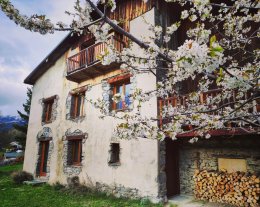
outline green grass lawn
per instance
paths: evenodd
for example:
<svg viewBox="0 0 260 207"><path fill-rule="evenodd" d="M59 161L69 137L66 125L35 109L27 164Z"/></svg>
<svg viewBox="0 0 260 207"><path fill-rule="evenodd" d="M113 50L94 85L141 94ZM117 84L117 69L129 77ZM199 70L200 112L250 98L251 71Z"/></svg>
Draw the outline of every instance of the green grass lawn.
<svg viewBox="0 0 260 207"><path fill-rule="evenodd" d="M75 194L73 195L67 191L58 190L52 186L46 185L37 186L19 185L14 184L10 178L10 174L14 171L21 170L23 165L14 165L12 166L8 166L0 167L0 207L127 207L125 206L134 207L148 206L151 207L162 207L162 205L157 205L142 201L138 200L120 199L112 197L108 197L102 194L93 193Z"/></svg>

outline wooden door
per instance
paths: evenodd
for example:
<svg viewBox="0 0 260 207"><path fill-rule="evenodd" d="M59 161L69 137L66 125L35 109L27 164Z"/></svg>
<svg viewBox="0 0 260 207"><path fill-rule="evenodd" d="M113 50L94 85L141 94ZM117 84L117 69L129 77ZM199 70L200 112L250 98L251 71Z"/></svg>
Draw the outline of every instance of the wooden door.
<svg viewBox="0 0 260 207"><path fill-rule="evenodd" d="M167 181L166 182L167 192L167 196L170 197L176 195L178 195L180 192L179 170L179 149L178 145L179 145L177 141L174 141L168 138L166 140L166 169L165 167L166 173L166 177Z"/></svg>
<svg viewBox="0 0 260 207"><path fill-rule="evenodd" d="M41 148L40 157L40 176L46 176L47 170L48 152L49 154L49 141L41 141L40 144L40 150Z"/></svg>

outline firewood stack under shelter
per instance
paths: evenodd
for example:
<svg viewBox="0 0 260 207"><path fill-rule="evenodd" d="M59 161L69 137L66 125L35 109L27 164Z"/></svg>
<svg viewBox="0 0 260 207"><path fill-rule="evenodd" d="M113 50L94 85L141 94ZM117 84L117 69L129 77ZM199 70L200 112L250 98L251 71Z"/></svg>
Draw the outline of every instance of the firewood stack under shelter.
<svg viewBox="0 0 260 207"><path fill-rule="evenodd" d="M197 170L194 175L194 179L195 185L194 193L196 198L202 200L206 200L212 202L217 202L233 204L233 205L247 207L255 207L260 206L259 195L260 197L260 179L257 175L248 174L244 172L235 172L229 173L225 171L211 171L203 170L201 171Z"/></svg>

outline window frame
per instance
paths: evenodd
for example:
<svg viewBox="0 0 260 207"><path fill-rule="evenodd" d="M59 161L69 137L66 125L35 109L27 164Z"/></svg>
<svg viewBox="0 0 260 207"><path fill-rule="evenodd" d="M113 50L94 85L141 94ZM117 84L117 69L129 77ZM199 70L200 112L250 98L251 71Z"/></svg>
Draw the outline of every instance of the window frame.
<svg viewBox="0 0 260 207"><path fill-rule="evenodd" d="M43 106L42 121L44 123L51 123L52 121L52 116L53 106L56 96L54 96L44 99L43 100Z"/></svg>
<svg viewBox="0 0 260 207"><path fill-rule="evenodd" d="M108 80L108 82L111 86L112 90L112 94L113 96L118 93L117 92L118 87L122 86L123 95L125 96L126 90L126 85L130 85L131 87L131 81L130 79L131 75L129 74L124 74L126 75L117 76ZM115 101L111 100L111 109L115 111L123 111L128 109L129 108L126 104L125 100L122 100L122 108L117 108L117 104Z"/></svg>
<svg viewBox="0 0 260 207"><path fill-rule="evenodd" d="M70 113L70 117L74 119L81 117L84 117L85 116L84 112L85 100L85 91L83 91L78 93L72 94L71 95L71 100ZM79 104L79 100L80 102L80 107Z"/></svg>
<svg viewBox="0 0 260 207"><path fill-rule="evenodd" d="M83 136L81 135L77 135L79 136L67 136L68 143L69 141L71 146L71 150L67 153L71 156L71 163L68 163L69 165L74 166L81 166L82 164L82 144ZM76 160L75 158L75 152L77 152ZM76 147L78 147L77 151L76 148Z"/></svg>
<svg viewBox="0 0 260 207"><path fill-rule="evenodd" d="M111 143L110 146L109 156L109 160L108 164L112 166L115 165L117 166L120 165L120 144L118 143Z"/></svg>

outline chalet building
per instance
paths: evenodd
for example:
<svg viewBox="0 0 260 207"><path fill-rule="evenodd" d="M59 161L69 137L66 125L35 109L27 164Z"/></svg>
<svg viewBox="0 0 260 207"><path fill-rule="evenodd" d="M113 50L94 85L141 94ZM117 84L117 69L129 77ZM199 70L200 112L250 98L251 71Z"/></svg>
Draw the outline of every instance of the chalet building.
<svg viewBox="0 0 260 207"><path fill-rule="evenodd" d="M79 36L69 34L31 73L24 82L33 86L33 90L24 164L24 170L33 173L35 177L47 179L50 184L58 182L66 185L72 177L78 176L81 183L115 195L135 198L142 197L147 197L155 201L180 194L193 194L194 185L193 176L196 169L217 170L224 168L230 171L243 171L255 173L260 173L260 140L258 135L250 135L241 130L235 129L214 131L211 138L207 140L199 140L195 145L188 142L193 135L187 134L182 136L176 141L167 139L163 142L144 138L140 138L125 140L116 138L113 132L118 121L109 116L100 119L101 111L93 106L85 99L100 99L104 101L109 115L112 110L121 113L133 110L133 103L128 99L116 104L111 100L111 96L120 91L126 94L132 94L134 87L141 88L144 92L156 89L156 83L163 74L156 77L152 74L148 73L132 76L123 72L118 64L114 63L108 66L103 66L98 58L100 52L104 51L108 44L114 44L118 51L127 46L127 39L111 30L108 42L97 42L91 34L87 34ZM154 35L144 22L143 17L149 24L156 25L169 26L180 13L179 9L171 4L161 3L165 1L150 0L146 2L140 0L118 1L117 9L108 16L113 19L123 19L122 27L138 38ZM148 117L160 116L161 106L178 101L175 96L168 100L158 100L154 97L142 106L141 113ZM177 48L185 39L185 28L181 28L170 43L168 47ZM186 91L193 87L193 82L186 82ZM132 49L138 53L138 47L134 45Z"/></svg>

